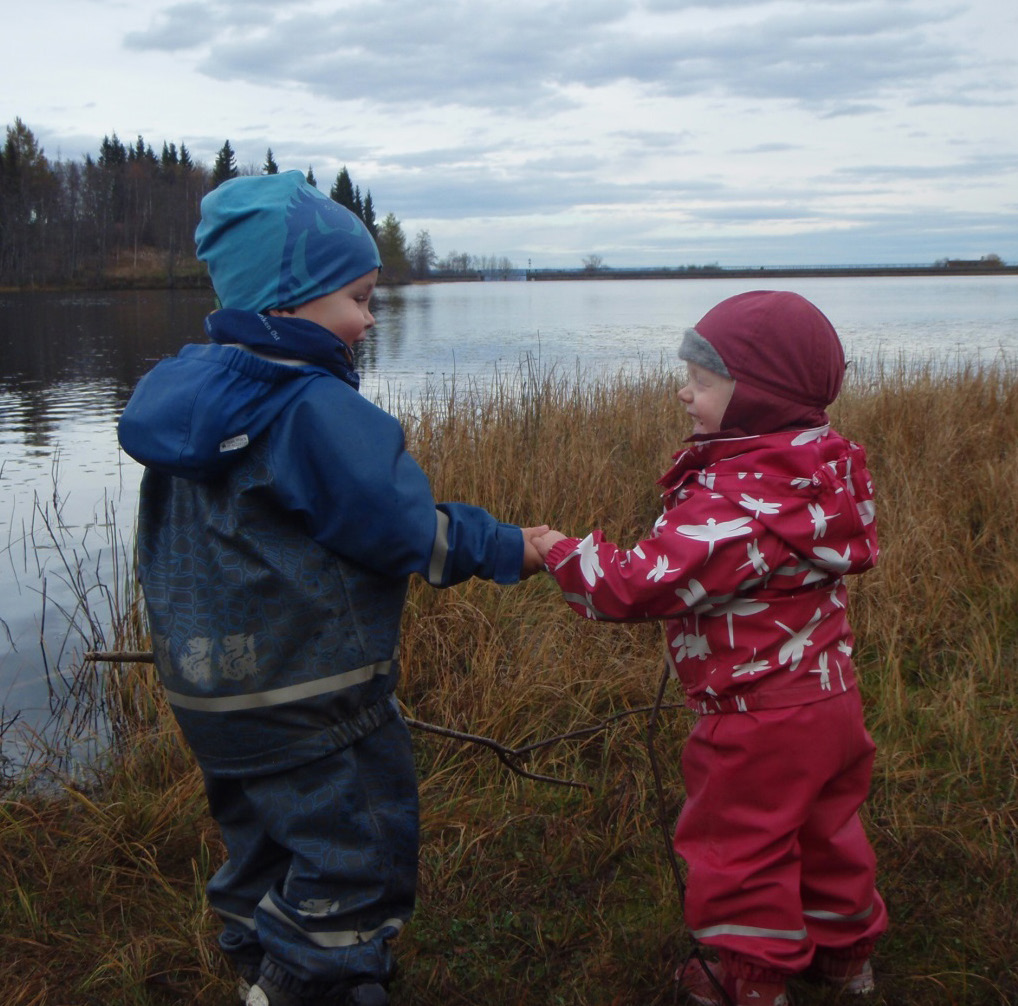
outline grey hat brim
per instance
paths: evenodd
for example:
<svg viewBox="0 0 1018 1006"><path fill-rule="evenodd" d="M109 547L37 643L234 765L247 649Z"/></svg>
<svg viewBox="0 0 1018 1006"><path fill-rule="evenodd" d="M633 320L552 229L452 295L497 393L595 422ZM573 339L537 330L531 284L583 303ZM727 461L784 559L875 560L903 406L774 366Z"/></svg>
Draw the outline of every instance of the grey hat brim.
<svg viewBox="0 0 1018 1006"><path fill-rule="evenodd" d="M731 375L722 358L711 344L693 328L685 330L678 354L680 358L686 362L702 367L731 380Z"/></svg>

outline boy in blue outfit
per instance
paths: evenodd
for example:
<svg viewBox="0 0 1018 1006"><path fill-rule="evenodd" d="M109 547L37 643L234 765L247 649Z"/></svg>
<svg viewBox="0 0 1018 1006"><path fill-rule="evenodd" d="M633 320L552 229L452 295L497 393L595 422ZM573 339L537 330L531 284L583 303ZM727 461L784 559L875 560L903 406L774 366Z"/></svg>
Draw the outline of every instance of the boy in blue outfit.
<svg viewBox="0 0 1018 1006"><path fill-rule="evenodd" d="M250 1006L384 1006L393 966L389 943L409 920L414 906L418 843L417 787L408 731L395 704L400 620L410 573L440 588L476 576L508 585L543 566L530 539L542 531L501 523L482 509L460 503L435 504L427 478L406 450L399 421L360 396L352 351L374 323L369 304L381 264L373 238L357 217L310 186L297 171L232 179L205 196L196 237L198 257L207 263L222 308L205 319L208 344L189 345L142 377L119 423L121 446L144 465L138 520L138 563L157 668L176 718L203 772L210 810L221 830L229 858L208 884L209 901L223 922L220 943L241 976L241 995Z"/></svg>

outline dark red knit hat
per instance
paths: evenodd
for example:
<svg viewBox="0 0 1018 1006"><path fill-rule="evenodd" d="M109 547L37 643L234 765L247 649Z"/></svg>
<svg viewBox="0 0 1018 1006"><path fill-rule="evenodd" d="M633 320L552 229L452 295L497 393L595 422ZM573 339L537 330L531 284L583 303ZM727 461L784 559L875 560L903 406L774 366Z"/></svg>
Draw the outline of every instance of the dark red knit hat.
<svg viewBox="0 0 1018 1006"><path fill-rule="evenodd" d="M806 428L827 423L826 407L835 400L840 390L845 368L844 351L833 325L817 307L798 294L780 291L754 291L728 298L711 309L687 335L687 340L698 336L712 347L737 385L722 421L722 433L755 435L793 428Z"/></svg>

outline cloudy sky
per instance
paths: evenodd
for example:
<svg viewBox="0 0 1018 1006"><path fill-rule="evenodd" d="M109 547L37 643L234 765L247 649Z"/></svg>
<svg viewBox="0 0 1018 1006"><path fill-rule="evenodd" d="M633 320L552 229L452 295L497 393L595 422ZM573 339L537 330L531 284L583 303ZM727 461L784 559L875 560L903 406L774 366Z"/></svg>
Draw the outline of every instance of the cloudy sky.
<svg viewBox="0 0 1018 1006"><path fill-rule="evenodd" d="M0 123L22 118L52 159L78 160L114 132L127 144L141 135L159 153L164 141L183 144L209 166L228 138L241 166L259 170L269 146L281 168L311 169L326 191L344 164L380 215L395 212L409 238L426 228L440 257L454 251L510 257L517 265L580 267L585 256L599 255L608 266L921 263L994 254L1018 263L1018 4L1013 0L762 0L288 0L36 0L5 11Z"/></svg>

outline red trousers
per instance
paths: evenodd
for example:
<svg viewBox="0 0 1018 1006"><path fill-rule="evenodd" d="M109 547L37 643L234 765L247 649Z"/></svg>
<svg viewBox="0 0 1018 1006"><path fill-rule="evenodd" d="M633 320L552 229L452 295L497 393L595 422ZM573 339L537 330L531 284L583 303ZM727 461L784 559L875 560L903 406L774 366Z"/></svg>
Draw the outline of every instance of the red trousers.
<svg viewBox="0 0 1018 1006"><path fill-rule="evenodd" d="M815 703L784 709L701 716L691 734L682 757L687 796L675 833L675 849L689 867L684 916L695 939L760 968L788 974L805 970L817 950L848 957L855 948L863 954L887 928L887 911L875 887L875 857L857 814L868 793L875 747L865 727L857 690Z"/></svg>

